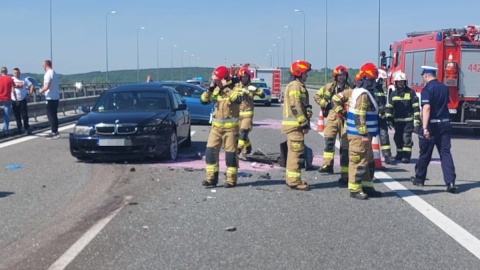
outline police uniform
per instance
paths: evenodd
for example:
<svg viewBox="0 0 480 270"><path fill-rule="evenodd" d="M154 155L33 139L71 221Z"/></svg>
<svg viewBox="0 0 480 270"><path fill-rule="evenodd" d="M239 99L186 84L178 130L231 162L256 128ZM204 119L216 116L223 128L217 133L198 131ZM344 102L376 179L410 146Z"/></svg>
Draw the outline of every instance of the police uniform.
<svg viewBox="0 0 480 270"><path fill-rule="evenodd" d="M339 117L333 109L331 98L335 95L351 88L347 83L342 87L339 86L335 80L335 82L329 83L317 91L314 96L315 101L326 114L326 123L324 132L325 142L323 157L323 164L319 172L324 172L333 173L335 142L338 135L341 139L341 135L345 133L344 126L345 125L343 117ZM340 151L340 155L342 156L342 151Z"/></svg>
<svg viewBox="0 0 480 270"><path fill-rule="evenodd" d="M423 186L427 173L427 169L430 162L434 147L436 146L440 156L442 170L445 184L448 192L455 192L455 185L456 176L454 162L450 151L451 147L451 135L452 127L450 121L450 116L447 105L449 101L449 90L447 86L439 81L436 78L429 81L422 90L421 95L421 105L423 110L425 105L430 105L430 113L427 126L425 126L426 119L422 119L422 128L419 133L419 138L420 154L417 162L415 166L415 175L411 180L414 185ZM423 70L422 74L429 73L435 75L437 68L428 66L422 66ZM424 135L429 134L428 138Z"/></svg>
<svg viewBox="0 0 480 270"><path fill-rule="evenodd" d="M225 187L233 187L237 184L238 164L238 155L237 151L238 145L239 121L239 106L243 92L234 90L233 82L229 81L225 87L211 87L201 95L201 101L204 105L211 102L215 103L212 121L212 126L208 138L205 152L206 168L206 177L202 184L205 186L216 186L218 182L219 164L219 155L222 144L225 151L226 173L226 183Z"/></svg>

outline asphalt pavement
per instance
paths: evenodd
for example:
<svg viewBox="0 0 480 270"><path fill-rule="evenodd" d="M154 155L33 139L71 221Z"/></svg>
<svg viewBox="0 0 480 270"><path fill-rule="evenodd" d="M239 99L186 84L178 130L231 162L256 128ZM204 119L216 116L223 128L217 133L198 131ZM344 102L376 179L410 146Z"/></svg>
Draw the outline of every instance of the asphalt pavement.
<svg viewBox="0 0 480 270"><path fill-rule="evenodd" d="M240 162L238 186L232 189L222 188L223 176L218 187L206 189L200 185L205 173L203 155L209 127L204 125L192 126L192 147L181 149L179 161L124 161L116 163L78 163L68 152L68 133L73 125L61 127L61 137L56 140L44 140L40 135L15 138L0 144L0 269L480 269L480 214L480 184L478 163L480 143L479 138L468 134L456 134L452 140L452 151L457 171L458 194L446 194L437 152L430 165L427 186L420 188L409 184L418 152L418 142L415 137L412 163L387 166L376 174L375 188L385 193L383 197L362 201L349 198L346 188L337 186L339 175L339 158L336 150L334 174L321 174L314 170L304 171L302 176L313 188L307 192L291 190L284 185L284 168L253 162ZM279 153L279 144L286 139L280 131L282 107L275 104L270 107L256 107L255 126L250 136L254 149ZM314 152L314 165L320 166L324 143L322 135L313 130L306 135L306 143ZM6 169L10 165L21 165L15 169ZM226 167L222 161L220 168L223 173ZM318 116L318 109L314 105L314 114Z"/></svg>

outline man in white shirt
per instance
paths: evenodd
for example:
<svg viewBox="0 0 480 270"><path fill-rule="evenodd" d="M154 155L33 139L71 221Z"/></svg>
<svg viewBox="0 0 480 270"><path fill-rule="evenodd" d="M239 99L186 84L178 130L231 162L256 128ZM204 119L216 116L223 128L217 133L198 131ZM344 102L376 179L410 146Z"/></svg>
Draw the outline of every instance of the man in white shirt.
<svg viewBox="0 0 480 270"><path fill-rule="evenodd" d="M47 139L54 139L59 138L58 125L58 116L57 116L59 101L60 97L59 88L58 76L52 68L52 64L51 60L45 60L43 63L43 67L45 71L43 87L39 90L40 94L44 94L47 101L46 112L47 110L47 115L51 128L51 133L46 136Z"/></svg>
<svg viewBox="0 0 480 270"><path fill-rule="evenodd" d="M21 74L19 68L14 68L12 78L15 84L14 89L15 93L12 93L12 100L15 100L15 94L18 102L12 104L12 109L16 120L17 126L17 134L23 134L22 126L30 136L31 132L28 120L28 110L27 101L29 94L32 94L34 90L34 85L28 80L20 76ZM23 119L23 125L21 124ZM27 93L27 88L29 89Z"/></svg>

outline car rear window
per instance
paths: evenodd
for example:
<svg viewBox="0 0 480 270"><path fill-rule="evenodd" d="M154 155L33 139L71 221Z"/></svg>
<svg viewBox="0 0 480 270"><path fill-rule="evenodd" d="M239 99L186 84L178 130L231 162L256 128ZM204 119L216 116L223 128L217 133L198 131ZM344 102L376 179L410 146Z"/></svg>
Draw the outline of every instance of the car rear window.
<svg viewBox="0 0 480 270"><path fill-rule="evenodd" d="M268 88L266 83L256 82L252 82L252 85L257 86L255 87Z"/></svg>

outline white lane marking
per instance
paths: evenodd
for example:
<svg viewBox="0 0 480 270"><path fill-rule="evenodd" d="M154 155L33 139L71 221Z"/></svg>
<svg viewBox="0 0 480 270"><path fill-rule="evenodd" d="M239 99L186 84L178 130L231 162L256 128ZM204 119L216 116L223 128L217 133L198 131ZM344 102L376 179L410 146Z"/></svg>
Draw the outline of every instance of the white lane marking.
<svg viewBox="0 0 480 270"><path fill-rule="evenodd" d="M470 252L480 260L480 240L455 222L442 213L409 190L397 181L393 180L390 176L383 172L375 172L375 177L391 190L395 192L400 197L437 226Z"/></svg>
<svg viewBox="0 0 480 270"><path fill-rule="evenodd" d="M126 196L123 201L121 207L112 212L106 217L100 220L95 224L80 238L59 258L47 269L49 270L62 270L66 268L76 257L96 236L123 208L131 200L132 196Z"/></svg>
<svg viewBox="0 0 480 270"><path fill-rule="evenodd" d="M2 143L0 143L0 149L3 148L17 144L31 140L36 139L40 137L43 137L50 133L50 131L43 131L45 132L37 133L16 139ZM69 125L60 127L59 128L58 130L61 131L67 130L72 128L76 125L74 124Z"/></svg>
<svg viewBox="0 0 480 270"><path fill-rule="evenodd" d="M3 148L17 144L21 143L38 138L39 137L43 137L50 133L50 131L43 131L45 132L37 133L16 139L2 143L0 143L0 149ZM59 128L58 130L61 131L67 130L72 128L76 125L74 124L69 125L60 127ZM194 130L191 131L191 136L195 136L193 135L197 132Z"/></svg>
<svg viewBox="0 0 480 270"><path fill-rule="evenodd" d="M427 218L435 225L446 233L462 246L480 260L480 241L479 239L452 220L415 194L400 183L396 181L384 172L375 171L375 177L388 188L409 204L416 210ZM337 139L336 142L335 147L340 148L340 143ZM324 137L324 132L318 132L318 134ZM312 128L316 129L316 125L311 124Z"/></svg>

